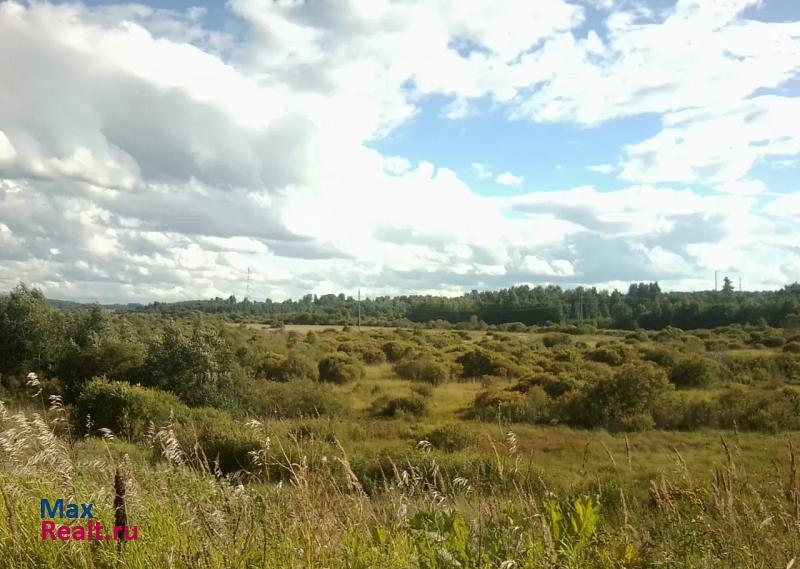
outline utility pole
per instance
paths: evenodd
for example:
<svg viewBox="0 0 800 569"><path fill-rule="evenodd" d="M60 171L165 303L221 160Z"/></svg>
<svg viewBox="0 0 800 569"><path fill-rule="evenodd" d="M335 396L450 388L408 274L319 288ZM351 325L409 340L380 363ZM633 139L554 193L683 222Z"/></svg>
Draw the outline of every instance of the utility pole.
<svg viewBox="0 0 800 569"><path fill-rule="evenodd" d="M718 276L717 278L718 271L715 270L714 275L714 291L716 292L718 289Z"/></svg>
<svg viewBox="0 0 800 569"><path fill-rule="evenodd" d="M579 291L579 322L581 322L582 324L583 316L583 287L581 287Z"/></svg>
<svg viewBox="0 0 800 569"><path fill-rule="evenodd" d="M246 291L245 300L249 300L250 288L250 278L251 270L249 266L248 265L247 274L247 278Z"/></svg>
<svg viewBox="0 0 800 569"><path fill-rule="evenodd" d="M742 290L742 280L740 276L739 278L739 291L741 294Z"/></svg>
<svg viewBox="0 0 800 569"><path fill-rule="evenodd" d="M357 304L358 314L358 328L360 332L361 330L361 296L360 289L358 289L358 300Z"/></svg>

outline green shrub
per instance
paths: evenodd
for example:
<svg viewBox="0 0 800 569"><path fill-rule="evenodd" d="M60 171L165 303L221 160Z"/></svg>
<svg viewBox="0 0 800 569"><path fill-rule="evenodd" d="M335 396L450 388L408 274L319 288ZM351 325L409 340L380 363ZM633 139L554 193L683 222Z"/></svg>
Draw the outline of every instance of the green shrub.
<svg viewBox="0 0 800 569"><path fill-rule="evenodd" d="M783 352L791 353L800 354L800 341L793 341L786 343L783 347Z"/></svg>
<svg viewBox="0 0 800 569"><path fill-rule="evenodd" d="M338 352L324 357L319 363L319 380L333 383L342 384L354 381L363 378L365 374L365 370L362 363L357 359L345 353Z"/></svg>
<svg viewBox="0 0 800 569"><path fill-rule="evenodd" d="M412 347L411 345L403 342L391 341L382 344L382 349L388 362L395 362L405 357Z"/></svg>
<svg viewBox="0 0 800 569"><path fill-rule="evenodd" d="M218 459L220 468L226 473L248 467L249 453L260 445L247 430L227 412L211 408L189 408L173 395L163 391L97 378L87 384L78 399L75 421L79 432L94 434L101 428L108 428L117 435L141 442L147 438L151 423L157 428L163 427L173 417L173 429L181 448L188 452L198 444L208 461L212 462ZM91 417L92 431L87 433L87 414Z"/></svg>
<svg viewBox="0 0 800 569"><path fill-rule="evenodd" d="M481 348L476 348L459 356L455 361L462 366L464 377L475 378L479 378L483 376L499 376L518 377L522 375L522 371L517 365L500 355Z"/></svg>
<svg viewBox="0 0 800 569"><path fill-rule="evenodd" d="M544 346L549 348L559 346L566 346L572 344L572 339L569 334L561 333L551 333L543 336L542 341Z"/></svg>
<svg viewBox="0 0 800 569"><path fill-rule="evenodd" d="M150 422L158 426L166 422L172 412L179 418L184 420L189 417L189 409L176 395L159 390L132 385L126 382L110 381L104 378L94 378L85 385L77 400L74 419L77 430L84 434L96 434L96 430L91 433L87 432L87 416L90 416L94 429L107 428L116 434L135 440L141 439L147 431Z"/></svg>
<svg viewBox="0 0 800 569"><path fill-rule="evenodd" d="M672 388L663 370L651 364L628 364L623 366L610 378L603 378L588 390L585 397L586 411L585 415L590 421L589 426L603 426L609 429L627 429L634 425L638 427L644 425L643 415L652 415L660 399Z"/></svg>
<svg viewBox="0 0 800 569"><path fill-rule="evenodd" d="M784 338L777 336L767 336L762 339L761 343L767 347L779 347L783 346L785 342Z"/></svg>
<svg viewBox="0 0 800 569"><path fill-rule="evenodd" d="M369 347L361 352L361 357L364 362L368 364L378 364L382 363L386 361L386 356L383 350L379 348L375 347Z"/></svg>
<svg viewBox="0 0 800 569"><path fill-rule="evenodd" d="M423 438L431 443L434 448L450 452L459 451L474 445L477 439L475 435L462 424L456 423L448 423L444 425L426 433Z"/></svg>
<svg viewBox="0 0 800 569"><path fill-rule="evenodd" d="M240 422L235 420L226 412L212 408L193 408L187 420L177 421L173 428L182 448L189 452L198 443L211 468L216 463L224 473L250 469L251 452L258 450L262 445L251 432Z"/></svg>
<svg viewBox="0 0 800 569"><path fill-rule="evenodd" d="M329 385L303 380L293 380L284 383L257 381L246 382L240 387L241 393L240 398L247 402L247 411L252 414L277 418L286 418L315 416L319 415L330 416L336 416L342 413L344 406Z"/></svg>
<svg viewBox="0 0 800 569"><path fill-rule="evenodd" d="M718 407L715 401L711 401L689 397L682 393L671 393L661 399L653 412L656 427L664 429L692 431L704 427L712 427L718 425Z"/></svg>
<svg viewBox="0 0 800 569"><path fill-rule="evenodd" d="M501 419L513 422L548 423L553 418L551 401L542 387L534 385L528 388L526 392L507 390L486 390L479 393L474 400L473 411L476 417L482 420L491 421Z"/></svg>
<svg viewBox="0 0 800 569"><path fill-rule="evenodd" d="M309 357L301 353L291 352L288 357L273 353L268 353L263 359L259 371L260 376L273 381L288 381L294 379L306 379L315 381L320 378L317 364Z"/></svg>
<svg viewBox="0 0 800 569"><path fill-rule="evenodd" d="M709 386L720 379L720 370L718 365L714 362L706 358L699 356L691 356L682 359L673 367L670 373L670 381L675 385L681 387L697 387L701 388Z"/></svg>
<svg viewBox="0 0 800 569"><path fill-rule="evenodd" d="M644 351L642 355L643 359L653 362L664 368L671 369L678 361L679 357L677 353L673 350L665 348L651 348Z"/></svg>
<svg viewBox="0 0 800 569"><path fill-rule="evenodd" d="M449 371L446 365L429 357L418 358L404 360L397 362L393 367L396 374L403 379L426 382L432 385L438 385L443 383L449 379Z"/></svg>
<svg viewBox="0 0 800 569"><path fill-rule="evenodd" d="M412 392L422 397L431 397L433 393L433 389L432 385L424 383L416 383L411 386Z"/></svg>
<svg viewBox="0 0 800 569"><path fill-rule="evenodd" d="M800 429L800 391L789 387L777 390L749 390L740 386L732 386L718 396L717 400L719 407L720 426L724 428L731 428L735 423L739 428L771 432Z"/></svg>
<svg viewBox="0 0 800 569"><path fill-rule="evenodd" d="M631 359L631 350L620 344L610 344L598 347L588 352L585 356L590 360L614 366L619 366L625 363Z"/></svg>
<svg viewBox="0 0 800 569"><path fill-rule="evenodd" d="M425 414L427 406L426 401L417 395L407 397L402 397L390 398L386 396L381 397L374 401L370 411L373 416L388 418L394 418L401 414L409 415L415 417L419 417Z"/></svg>

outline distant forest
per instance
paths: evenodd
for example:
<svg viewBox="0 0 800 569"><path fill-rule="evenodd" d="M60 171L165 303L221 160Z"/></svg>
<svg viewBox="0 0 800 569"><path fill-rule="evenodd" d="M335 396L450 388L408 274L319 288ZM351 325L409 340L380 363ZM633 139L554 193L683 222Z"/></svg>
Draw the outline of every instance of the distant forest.
<svg viewBox="0 0 800 569"><path fill-rule="evenodd" d="M557 286L517 286L495 291L473 291L457 297L423 295L365 298L360 302L361 322L366 325L407 325L411 323L431 323L435 326L446 326L466 323L470 327L518 323L526 326L585 322L604 327L658 329L670 326L687 329L708 328L733 324L768 324L772 326L800 327L800 284L796 283L776 291L744 292L736 291L731 281L726 278L720 291L678 292L663 292L658 283L639 283L630 285L627 293L581 287L565 290ZM355 324L358 317L358 301L351 296L332 294L316 295L308 294L297 300L273 301L238 300L234 297L166 303L111 305L114 310L169 314L206 313L225 314L234 319L255 319L274 324ZM71 303L55 302L63 308L68 308Z"/></svg>

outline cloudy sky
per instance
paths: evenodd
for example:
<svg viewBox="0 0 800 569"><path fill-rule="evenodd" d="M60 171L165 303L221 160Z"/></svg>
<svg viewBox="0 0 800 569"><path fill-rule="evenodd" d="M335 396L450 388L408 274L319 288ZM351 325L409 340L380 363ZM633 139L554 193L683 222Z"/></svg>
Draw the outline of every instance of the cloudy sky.
<svg viewBox="0 0 800 569"><path fill-rule="evenodd" d="M667 289L712 288L714 269L743 279L745 288L777 288L800 277L800 4L795 0L403 0L207 0L161 0L150 5L102 1L80 2L0 1L0 291L23 279L56 298L109 301L154 301L244 294L248 266L252 273L251 297L281 299L308 293L457 293L520 283L625 287L630 281L657 280Z"/></svg>

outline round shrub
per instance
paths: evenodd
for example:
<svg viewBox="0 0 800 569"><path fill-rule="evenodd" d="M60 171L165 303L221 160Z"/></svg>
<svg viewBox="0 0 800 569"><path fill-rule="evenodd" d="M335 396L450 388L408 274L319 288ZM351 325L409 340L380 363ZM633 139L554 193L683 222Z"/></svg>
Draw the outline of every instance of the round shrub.
<svg viewBox="0 0 800 569"><path fill-rule="evenodd" d="M631 354L630 350L624 346L619 344L610 344L604 346L598 347L587 353L586 357L593 361L604 363L613 366L619 366L629 361Z"/></svg>
<svg viewBox="0 0 800 569"><path fill-rule="evenodd" d="M274 382L253 381L243 386L241 399L247 402L248 406L247 410L250 414L278 418L291 418L305 416L335 416L341 414L343 408L343 404L329 385L305 380L294 380L282 383Z"/></svg>
<svg viewBox="0 0 800 569"><path fill-rule="evenodd" d="M566 346L572 344L572 339L570 335L563 333L551 333L543 336L542 341L544 346L550 348L557 346Z"/></svg>
<svg viewBox="0 0 800 569"><path fill-rule="evenodd" d="M361 356L364 362L368 364L379 364L385 362L386 358L385 353L381 349L373 347L369 347L362 352Z"/></svg>
<svg viewBox="0 0 800 569"><path fill-rule="evenodd" d="M292 352L288 357L282 359L273 367L271 379L282 381L288 381L294 379L304 379L316 381L319 377L319 373L317 365L312 359L304 355Z"/></svg>
<svg viewBox="0 0 800 569"><path fill-rule="evenodd" d="M403 379L426 382L432 385L438 385L444 383L449 377L449 371L443 363L436 361L431 358L421 358L419 359L410 359L397 362L393 367L396 374Z"/></svg>
<svg viewBox="0 0 800 569"><path fill-rule="evenodd" d="M678 360L678 356L676 352L672 350L663 348L654 348L645 350L642 356L645 360L653 362L662 367L670 369L675 366Z"/></svg>
<svg viewBox="0 0 800 569"><path fill-rule="evenodd" d="M409 351L411 349L411 345L403 342L391 341L382 344L382 349L388 362L395 362L403 358Z"/></svg>
<svg viewBox="0 0 800 569"><path fill-rule="evenodd" d="M364 367L359 360L347 354L337 352L323 358L319 363L318 367L320 380L340 384L351 382L364 377L365 373Z"/></svg>
<svg viewBox="0 0 800 569"><path fill-rule="evenodd" d="M434 448L450 452L462 450L471 446L476 442L476 436L463 425L458 423L448 423L425 434L424 439L431 443Z"/></svg>
<svg viewBox="0 0 800 569"><path fill-rule="evenodd" d="M390 398L386 396L379 398L373 402L371 410L372 415L387 418L393 418L401 414L405 414L417 417L422 416L426 411L426 401L421 397L414 395L409 397L402 397Z"/></svg>
<svg viewBox="0 0 800 569"><path fill-rule="evenodd" d="M522 374L522 370L517 365L500 355L481 348L476 348L459 356L455 361L462 366L464 377L477 378L489 375L494 376L499 376L518 377Z"/></svg>
<svg viewBox="0 0 800 569"><path fill-rule="evenodd" d="M165 423L172 412L179 418L187 418L190 410L176 395L159 390L132 385L126 382L110 381L104 378L94 378L84 386L77 400L75 419L77 430L84 434L91 434L86 432L87 416L91 416L91 422L94 429L107 428L118 435L123 435L135 440L143 436L150 422L159 425Z"/></svg>
<svg viewBox="0 0 800 569"><path fill-rule="evenodd" d="M783 351L789 353L800 353L800 341L794 341L786 343L783 347Z"/></svg>
<svg viewBox="0 0 800 569"><path fill-rule="evenodd" d="M717 365L709 359L697 356L690 356L679 361L675 366L670 373L670 381L675 385L681 387L707 387L719 379L719 369Z"/></svg>

